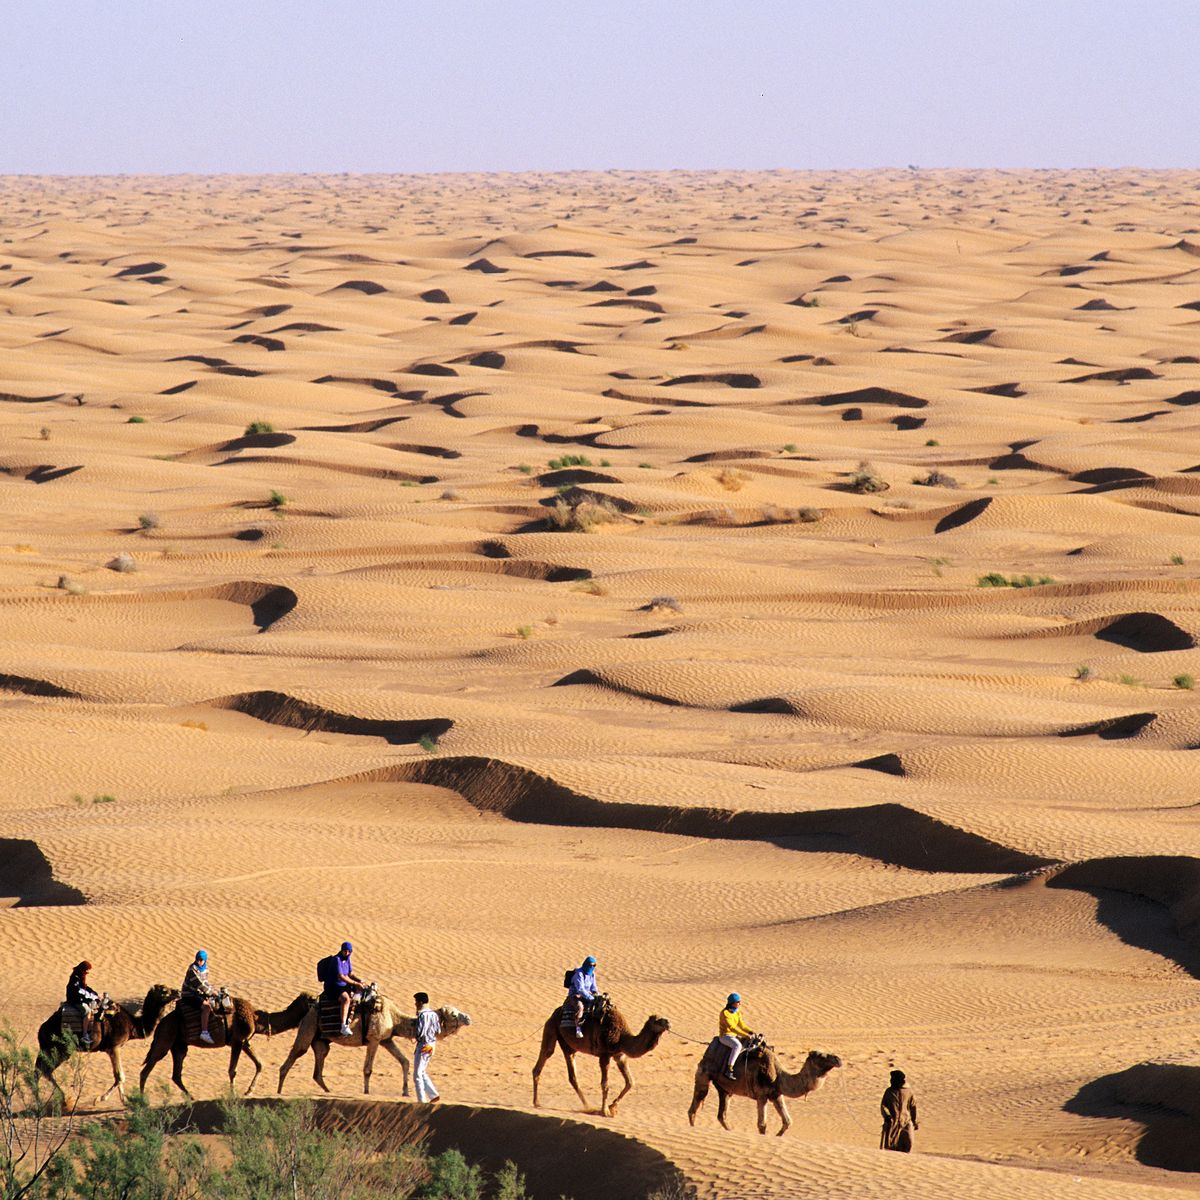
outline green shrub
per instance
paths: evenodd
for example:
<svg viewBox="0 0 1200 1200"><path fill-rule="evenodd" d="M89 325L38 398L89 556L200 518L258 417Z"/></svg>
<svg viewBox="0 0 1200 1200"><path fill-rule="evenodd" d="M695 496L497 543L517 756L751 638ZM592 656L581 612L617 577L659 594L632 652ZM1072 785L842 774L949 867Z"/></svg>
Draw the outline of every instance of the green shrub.
<svg viewBox="0 0 1200 1200"><path fill-rule="evenodd" d="M274 426L269 422L264 420L253 420L245 427L244 436L252 436L262 434L269 434L275 432Z"/></svg>
<svg viewBox="0 0 1200 1200"><path fill-rule="evenodd" d="M154 513L147 512L138 515L138 525L140 530L147 531L160 527L160 518Z"/></svg>
<svg viewBox="0 0 1200 1200"><path fill-rule="evenodd" d="M1171 554L1170 561L1172 565L1184 565L1184 557L1180 554Z"/></svg>
<svg viewBox="0 0 1200 1200"><path fill-rule="evenodd" d="M268 499L268 506L276 510L281 509L287 505L288 499L280 490L272 490Z"/></svg>
<svg viewBox="0 0 1200 1200"><path fill-rule="evenodd" d="M428 754L434 754L438 753L438 744L435 738L429 734L425 734L420 737L418 744L423 751Z"/></svg>
<svg viewBox="0 0 1200 1200"><path fill-rule="evenodd" d="M126 423L135 424L145 423L146 419L142 416L139 415L129 416Z"/></svg>
<svg viewBox="0 0 1200 1200"><path fill-rule="evenodd" d="M1186 690L1193 690L1195 685L1194 679L1192 675L1186 673L1182 673L1175 676L1173 680L1174 686L1179 689Z"/></svg>
<svg viewBox="0 0 1200 1200"><path fill-rule="evenodd" d="M851 490L861 494L879 493L888 489L889 485L878 473L875 467L870 463L864 460L859 465L857 469L850 477L849 485Z"/></svg>
<svg viewBox="0 0 1200 1200"><path fill-rule="evenodd" d="M620 515L613 503L606 499L584 498L574 503L570 503L565 499L561 498L556 500L547 517L547 522L550 528L564 531L589 532L597 526L620 520Z"/></svg>
<svg viewBox="0 0 1200 1200"><path fill-rule="evenodd" d="M1029 575L1005 577L1002 573L992 572L977 578L977 587L1001 587L1026 588L1051 584L1055 582L1053 577L1047 576L1034 577Z"/></svg>
<svg viewBox="0 0 1200 1200"><path fill-rule="evenodd" d="M1093 678L1093 670L1088 664L1082 664L1076 667L1074 674L1075 679L1082 682L1087 682Z"/></svg>

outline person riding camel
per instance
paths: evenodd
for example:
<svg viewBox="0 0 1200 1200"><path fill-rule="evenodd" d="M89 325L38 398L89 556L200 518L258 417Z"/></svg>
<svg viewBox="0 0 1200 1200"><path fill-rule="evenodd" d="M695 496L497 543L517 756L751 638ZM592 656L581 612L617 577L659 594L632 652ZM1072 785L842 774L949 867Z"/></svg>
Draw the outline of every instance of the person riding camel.
<svg viewBox="0 0 1200 1200"><path fill-rule="evenodd" d="M201 1026L199 1040L206 1045L216 1045L208 1029L209 1019L213 1009L211 998L216 994L208 980L208 956L206 950L200 949L186 972L181 991L181 1002L191 1008L198 1008L200 1012Z"/></svg>
<svg viewBox="0 0 1200 1200"><path fill-rule="evenodd" d="M363 983L353 972L351 957L353 947L349 941L344 941L333 961L332 969L324 979L324 994L327 999L336 999L340 1007L341 1024L340 1037L352 1037L349 1019L352 992L361 992Z"/></svg>
<svg viewBox="0 0 1200 1200"><path fill-rule="evenodd" d="M80 1044L85 1049L91 1047L95 1011L102 997L87 984L87 976L93 965L85 959L73 969L66 987L66 1003L81 1010L83 1015Z"/></svg>
<svg viewBox="0 0 1200 1200"><path fill-rule="evenodd" d="M572 974L569 983L567 1004L571 1006L571 1011L574 1017L574 1030L576 1038L583 1038L582 1027L584 1017L599 994L595 973L596 959L589 954Z"/></svg>
<svg viewBox="0 0 1200 1200"><path fill-rule="evenodd" d="M732 993L728 996L726 1005L719 1017L719 1041L730 1050L725 1076L731 1080L736 1078L734 1067L744 1048L742 1039L754 1037L754 1033L745 1023L740 1012L741 996L737 993Z"/></svg>

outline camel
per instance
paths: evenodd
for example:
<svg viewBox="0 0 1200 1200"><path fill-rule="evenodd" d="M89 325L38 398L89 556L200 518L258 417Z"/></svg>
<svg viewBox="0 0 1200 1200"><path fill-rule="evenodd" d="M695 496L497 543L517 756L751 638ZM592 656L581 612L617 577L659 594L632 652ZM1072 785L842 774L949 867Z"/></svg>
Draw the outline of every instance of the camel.
<svg viewBox="0 0 1200 1200"><path fill-rule="evenodd" d="M540 1052L533 1070L533 1106L538 1107L539 1078L545 1064L553 1055L556 1047L560 1047L565 1057L568 1079L587 1112L588 1103L577 1082L573 1061L575 1053L583 1053L600 1059L602 1098L600 1114L614 1116L619 1103L633 1087L633 1081L626 1063L627 1058L639 1058L655 1049L664 1033L671 1028L667 1018L650 1015L639 1032L634 1034L618 1011L604 996L598 1002L600 1017L589 1016L584 1022L582 1038L576 1038L573 1028L561 1026L561 1008L555 1009L544 1025ZM608 1068L612 1060L623 1077L624 1087L613 1102L608 1104Z"/></svg>
<svg viewBox="0 0 1200 1200"><path fill-rule="evenodd" d="M131 1040L146 1038L154 1031L166 1006L179 997L179 992L162 984L155 984L148 991L138 1012L122 1004L115 1004L96 1019L93 1031L93 1040L86 1053L107 1053L112 1066L113 1084L96 1099L98 1103L103 1101L116 1089L123 1103L125 1078L121 1058L121 1047ZM37 1069L52 1085L61 1098L63 1093L54 1077L54 1071L67 1059L72 1048L84 1051L84 1046L64 1034L61 1007L40 1026L37 1036L39 1047Z"/></svg>
<svg viewBox="0 0 1200 1200"><path fill-rule="evenodd" d="M228 1075L232 1089L240 1056L244 1052L256 1069L245 1094L252 1090L262 1069L262 1064L252 1050L250 1041L255 1033L272 1034L296 1028L315 1000L309 993L301 993L284 1009L278 1012L257 1011L247 999L232 997L233 1010L228 1015L228 1032L216 1013L211 1017L209 1028L215 1043L213 1047L196 1046L197 1049L220 1048L228 1044L230 1051ZM161 1020L154 1032L152 1043L143 1062L138 1088L143 1091L147 1080L154 1066L170 1052L173 1061L172 1080L181 1091L191 1099L182 1077L182 1067L190 1046L186 1039L182 1014L178 1007Z"/></svg>
<svg viewBox="0 0 1200 1200"><path fill-rule="evenodd" d="M730 1129L725 1116L730 1095L747 1097L757 1101L759 1134L766 1134L765 1106L769 1101L779 1114L782 1124L777 1136L782 1136L792 1124L785 1098L805 1097L818 1087L827 1073L843 1064L838 1056L811 1050L799 1072L793 1074L783 1070L770 1048L763 1048L762 1057L746 1054L739 1059L734 1072L736 1079L729 1080L725 1074L728 1050L715 1040L707 1049L696 1069L693 1100L688 1112L689 1123L694 1126L696 1115L707 1097L710 1085L715 1085L718 1093L718 1120L724 1129Z"/></svg>
<svg viewBox="0 0 1200 1200"><path fill-rule="evenodd" d="M363 1070L364 1094L368 1094L375 1056L382 1047L401 1064L403 1075L403 1096L409 1096L410 1062L394 1043L398 1039L413 1041L416 1036L416 1017L404 1015L394 1003L385 996L379 995L369 1016L365 1040L366 1052ZM326 1092L330 1091L323 1077L323 1068L331 1044L358 1048L364 1045L361 1016L356 1011L350 1022L352 1033L349 1037L330 1037L320 1032L318 1007L315 999L298 1026L295 1041L279 1072L278 1093L282 1094L284 1082L292 1066L311 1048L314 1056L313 1080ZM441 1026L441 1036L446 1037L471 1024L471 1018L465 1013L448 1005L436 1009Z"/></svg>

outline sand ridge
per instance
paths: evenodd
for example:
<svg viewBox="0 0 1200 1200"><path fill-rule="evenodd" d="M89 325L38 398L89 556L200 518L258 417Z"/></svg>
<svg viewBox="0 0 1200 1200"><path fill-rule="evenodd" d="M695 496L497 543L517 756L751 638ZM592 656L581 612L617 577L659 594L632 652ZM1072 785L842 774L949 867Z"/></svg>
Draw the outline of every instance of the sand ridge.
<svg viewBox="0 0 1200 1200"><path fill-rule="evenodd" d="M660 1012L686 1037L706 1039L731 987L793 1067L815 1046L845 1060L781 1140L757 1138L749 1104L732 1105L733 1133L685 1122L697 1047L670 1036L632 1068L638 1085L614 1120L579 1114L557 1058L541 1077L550 1144L569 1154L572 1118L614 1129L627 1178L675 1162L702 1196L1160 1196L1191 1183L1192 1086L1200 847L1193 814L1200 711L1186 682L1200 671L1199 211L1196 172L888 172L0 180L0 934L0 1017L30 1037L81 956L116 995L177 981L198 944L235 993L278 1006L312 983L312 964L348 935L388 995L423 989L474 1018L439 1054L437 1079L500 1142L529 1120L529 1070L564 967L589 951L632 1025ZM875 1151L877 1102L892 1063L908 1070L925 1119L911 1160ZM360 1056L336 1048L326 1076L348 1106L361 1091ZM198 1096L220 1093L225 1056L192 1053L186 1075ZM400 1074L381 1063L372 1090L394 1103ZM270 1089L284 1045L261 1046ZM581 1064L584 1091L599 1094L594 1062ZM23 977L30 945L46 970ZM314 1090L300 1069L287 1093Z"/></svg>

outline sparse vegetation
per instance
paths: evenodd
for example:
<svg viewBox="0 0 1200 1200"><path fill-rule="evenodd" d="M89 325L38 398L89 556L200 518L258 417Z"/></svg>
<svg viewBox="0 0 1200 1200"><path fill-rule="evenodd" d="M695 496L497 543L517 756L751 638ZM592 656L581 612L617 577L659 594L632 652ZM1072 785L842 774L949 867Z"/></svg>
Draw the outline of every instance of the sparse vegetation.
<svg viewBox="0 0 1200 1200"><path fill-rule="evenodd" d="M724 467L716 476L718 482L728 491L739 491L744 485L748 477L743 473L732 468Z"/></svg>
<svg viewBox="0 0 1200 1200"><path fill-rule="evenodd" d="M573 467L589 467L593 465L590 459L583 455L573 454L568 454L548 461L548 467L552 470L558 470Z"/></svg>
<svg viewBox="0 0 1200 1200"><path fill-rule="evenodd" d="M563 531L590 532L599 525L615 522L620 519L620 514L613 503L605 499L598 500L587 497L573 503L561 498L556 501L547 518L550 528Z"/></svg>
<svg viewBox="0 0 1200 1200"><path fill-rule="evenodd" d="M255 420L246 425L244 432L244 436L250 436L274 433L276 428L268 421L262 420Z"/></svg>
<svg viewBox="0 0 1200 1200"><path fill-rule="evenodd" d="M880 476L876 468L869 462L864 460L860 462L855 472L850 476L849 485L852 491L862 494L880 493L889 489L889 484Z"/></svg>
<svg viewBox="0 0 1200 1200"><path fill-rule="evenodd" d="M1190 674L1184 673L1175 675L1172 682L1176 688L1183 690L1193 690L1195 685L1194 677Z"/></svg>
<svg viewBox="0 0 1200 1200"><path fill-rule="evenodd" d="M146 422L146 418L139 415L133 415L128 418L126 423L131 424L140 424Z"/></svg>
<svg viewBox="0 0 1200 1200"><path fill-rule="evenodd" d="M525 475L531 475L533 472L533 468L530 464L522 463L517 465L515 469L519 472Z"/></svg>
<svg viewBox="0 0 1200 1200"><path fill-rule="evenodd" d="M1035 577L1029 575L1005 577L1002 573L992 572L978 577L976 586L983 587L1001 587L1024 588L1047 585L1055 582L1054 578L1046 575Z"/></svg>
<svg viewBox="0 0 1200 1200"><path fill-rule="evenodd" d="M456 501L461 498L459 493L454 488L446 488L441 494L440 499L447 501Z"/></svg>
<svg viewBox="0 0 1200 1200"><path fill-rule="evenodd" d="M605 596L609 594L608 590L605 586L594 579L587 579L576 584L572 590L573 590L596 596Z"/></svg>
<svg viewBox="0 0 1200 1200"><path fill-rule="evenodd" d="M154 513L147 512L138 515L138 526L140 530L147 531L159 528L160 524L160 518Z"/></svg>
<svg viewBox="0 0 1200 1200"><path fill-rule="evenodd" d="M288 499L285 494L278 490L272 490L269 495L268 504L272 509L279 510L285 507L288 503Z"/></svg>
<svg viewBox="0 0 1200 1200"><path fill-rule="evenodd" d="M941 444L937 439L933 438L928 438L925 443L926 447L937 447Z"/></svg>
<svg viewBox="0 0 1200 1200"><path fill-rule="evenodd" d="M1171 555L1170 562L1173 565L1179 566L1184 565L1184 557L1180 554L1176 553Z"/></svg>
<svg viewBox="0 0 1200 1200"><path fill-rule="evenodd" d="M681 603L676 597L668 595L652 597L644 607L644 611L655 611L664 610L679 614L683 614L683 607Z"/></svg>
<svg viewBox="0 0 1200 1200"><path fill-rule="evenodd" d="M763 521L770 524L811 523L815 523L823 519L825 513L822 509L811 506L804 506L793 508L786 508L772 505L764 508L762 514Z"/></svg>
<svg viewBox="0 0 1200 1200"><path fill-rule="evenodd" d="M643 462L638 464L639 469L653 469L653 464L647 462Z"/></svg>
<svg viewBox="0 0 1200 1200"><path fill-rule="evenodd" d="M423 734L419 739L418 743L421 749L428 754L434 754L438 753L438 744L435 738L429 734Z"/></svg>
<svg viewBox="0 0 1200 1200"><path fill-rule="evenodd" d="M58 580L56 586L70 595L80 596L87 594L87 588L80 582L65 575L61 575Z"/></svg>
<svg viewBox="0 0 1200 1200"><path fill-rule="evenodd" d="M137 564L132 555L125 553L120 553L106 564L108 569L121 573L133 573L137 571Z"/></svg>
<svg viewBox="0 0 1200 1200"><path fill-rule="evenodd" d="M523 640L528 640L533 636L534 626L527 624L517 626L516 630L517 636Z"/></svg>
<svg viewBox="0 0 1200 1200"><path fill-rule="evenodd" d="M1076 667L1074 673L1074 677L1077 681L1084 682L1090 681L1094 676L1093 669L1088 664L1081 664Z"/></svg>
<svg viewBox="0 0 1200 1200"><path fill-rule="evenodd" d="M790 454L797 453L798 449L797 445L793 443L788 443L781 447L781 452Z"/></svg>
<svg viewBox="0 0 1200 1200"><path fill-rule="evenodd" d="M917 485L929 487L939 487L955 489L960 486L956 479L937 468L932 468L922 477L914 477L912 482Z"/></svg>
<svg viewBox="0 0 1200 1200"><path fill-rule="evenodd" d="M820 306L819 297L811 297L801 296L792 302L795 306L809 308L815 308Z"/></svg>
<svg viewBox="0 0 1200 1200"><path fill-rule="evenodd" d="M606 459L601 459L598 465L603 468L607 468L611 466L610 460Z"/></svg>
<svg viewBox="0 0 1200 1200"><path fill-rule="evenodd" d="M92 805L98 805L109 804L117 802L115 796L108 794L95 794L92 799Z"/></svg>
<svg viewBox="0 0 1200 1200"><path fill-rule="evenodd" d="M1140 686L1140 680L1132 675L1126 674L1120 674L1118 677L1118 682L1126 686Z"/></svg>
<svg viewBox="0 0 1200 1200"><path fill-rule="evenodd" d="M986 481L988 485L993 486L999 486L999 479L995 476L989 476Z"/></svg>
<svg viewBox="0 0 1200 1200"><path fill-rule="evenodd" d="M39 431L39 436L41 440L45 441L50 439L51 435L51 429L48 427L42 426Z"/></svg>

